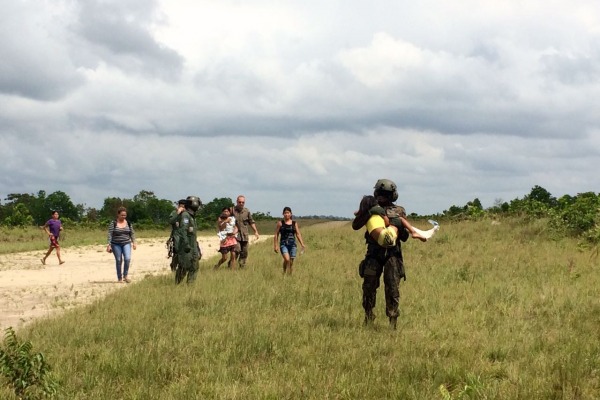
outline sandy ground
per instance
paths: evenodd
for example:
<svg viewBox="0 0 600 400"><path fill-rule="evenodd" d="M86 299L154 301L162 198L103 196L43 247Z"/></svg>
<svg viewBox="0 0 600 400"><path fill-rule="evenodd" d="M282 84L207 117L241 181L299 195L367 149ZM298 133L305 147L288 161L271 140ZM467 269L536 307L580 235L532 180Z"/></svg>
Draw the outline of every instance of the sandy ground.
<svg viewBox="0 0 600 400"><path fill-rule="evenodd" d="M55 253L51 254L43 266L40 260L46 251L39 251L0 255L0 331L10 326L16 329L36 318L52 315L83 304L87 304L113 291L125 288L128 284L117 282L114 258L112 254L106 252L106 245L71 248L61 248L61 256L65 263L59 266ZM139 239L137 249L133 253L129 276L133 285L146 277L164 274L171 274L170 265L165 244L167 238L158 239ZM219 238L215 237L201 237L199 241L203 254L201 265L209 258L217 254ZM258 240L264 240L273 236L265 235ZM255 243L255 239L251 235L251 244Z"/></svg>

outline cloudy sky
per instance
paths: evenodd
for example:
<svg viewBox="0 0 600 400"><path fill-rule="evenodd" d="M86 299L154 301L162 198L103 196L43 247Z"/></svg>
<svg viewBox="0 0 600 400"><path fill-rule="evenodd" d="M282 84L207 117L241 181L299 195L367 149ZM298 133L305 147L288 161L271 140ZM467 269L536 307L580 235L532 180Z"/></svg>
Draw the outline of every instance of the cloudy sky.
<svg viewBox="0 0 600 400"><path fill-rule="evenodd" d="M390 178L399 185L399 201L409 213L430 214L479 198L485 207L526 195L537 184L556 196L600 190L600 4L597 0L463 0L459 1L353 0L216 0L0 0L0 200L10 193L66 192L74 202L100 208L105 197L131 197L145 189L162 198L175 200L193 193L205 201L245 193L249 209L279 215L283 206L291 206L296 215L321 214L351 217L363 194L369 194L378 178Z"/></svg>

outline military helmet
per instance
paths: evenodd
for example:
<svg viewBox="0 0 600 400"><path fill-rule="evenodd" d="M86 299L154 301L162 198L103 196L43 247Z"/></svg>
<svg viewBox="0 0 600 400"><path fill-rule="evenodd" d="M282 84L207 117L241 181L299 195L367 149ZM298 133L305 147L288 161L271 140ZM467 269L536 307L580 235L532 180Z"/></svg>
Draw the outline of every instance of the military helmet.
<svg viewBox="0 0 600 400"><path fill-rule="evenodd" d="M374 187L374 196L376 197L381 195L389 198L392 202L396 201L398 197L397 186L394 182L388 179L379 179L376 183Z"/></svg>
<svg viewBox="0 0 600 400"><path fill-rule="evenodd" d="M186 199L186 208L188 208L195 212L202 207L202 203L200 199L196 196L188 196Z"/></svg>

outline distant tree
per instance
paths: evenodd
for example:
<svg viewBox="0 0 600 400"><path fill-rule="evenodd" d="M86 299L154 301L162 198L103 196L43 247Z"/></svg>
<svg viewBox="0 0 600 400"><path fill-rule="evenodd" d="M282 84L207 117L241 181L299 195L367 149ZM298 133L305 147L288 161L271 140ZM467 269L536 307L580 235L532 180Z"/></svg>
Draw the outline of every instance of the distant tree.
<svg viewBox="0 0 600 400"><path fill-rule="evenodd" d="M197 216L197 221L202 225L200 226L204 229L209 226L213 226L221 212L224 207L229 207L233 206L233 201L229 198L215 198L210 202L204 205L200 211Z"/></svg>
<svg viewBox="0 0 600 400"><path fill-rule="evenodd" d="M566 205L561 209L554 213L550 223L554 229L561 230L570 235L578 236L586 232L596 228L600 225L600 197L592 192L586 192L577 195L572 203Z"/></svg>
<svg viewBox="0 0 600 400"><path fill-rule="evenodd" d="M557 208L563 210L574 204L577 199L576 195L575 197L570 195L564 195L558 199L557 202Z"/></svg>
<svg viewBox="0 0 600 400"><path fill-rule="evenodd" d="M271 220L275 218L269 214L271 213L269 212L265 213L258 211L254 212L252 212L253 219L257 221L264 220Z"/></svg>
<svg viewBox="0 0 600 400"><path fill-rule="evenodd" d="M12 214L4 219L4 224L11 227L22 227L29 226L33 225L33 218L30 214L25 204L19 202L12 210Z"/></svg>
<svg viewBox="0 0 600 400"><path fill-rule="evenodd" d="M6 196L6 203L2 210L2 221L5 221L7 217L11 217L15 211L15 207L20 204L24 205L28 211L28 215L32 216L32 224L41 225L48 217L48 213L45 213L43 204L45 197L45 191L40 191L37 197L32 194L23 193L23 194L12 193Z"/></svg>
<svg viewBox="0 0 600 400"><path fill-rule="evenodd" d="M547 190L540 186L536 185L530 191L529 195L525 196L525 200L531 202L535 201L543 204L551 208L556 206L557 202L556 198L551 195Z"/></svg>
<svg viewBox="0 0 600 400"><path fill-rule="evenodd" d="M454 205L449 208L449 209L444 211L443 214L450 217L457 216L463 214L466 210L466 208L465 207L461 207Z"/></svg>
<svg viewBox="0 0 600 400"><path fill-rule="evenodd" d="M483 207L481 201L477 198L476 198L472 201L467 203L467 206L473 207L480 210L483 210Z"/></svg>
<svg viewBox="0 0 600 400"><path fill-rule="evenodd" d="M50 216L52 211L58 211L62 219L69 219L73 221L80 221L80 216L79 209L72 202L69 196L65 193L61 191L57 191L45 197L44 204L44 208L47 213L46 220Z"/></svg>
<svg viewBox="0 0 600 400"><path fill-rule="evenodd" d="M82 213L83 217L81 218L87 222L98 222L98 221L100 217L100 211L95 208L85 208Z"/></svg>
<svg viewBox="0 0 600 400"><path fill-rule="evenodd" d="M500 214L507 213L509 208L508 202L504 202L501 198L496 198L494 201L494 205L488 209L489 212L495 214Z"/></svg>
<svg viewBox="0 0 600 400"><path fill-rule="evenodd" d="M469 217L477 218L482 216L485 214L481 202L478 198L476 198L472 201L467 202L467 203L464 208L466 213Z"/></svg>
<svg viewBox="0 0 600 400"><path fill-rule="evenodd" d="M99 212L101 218L107 221L115 220L117 212L119 207L123 206L127 208L128 204L128 200L115 197L109 197L104 199L103 205Z"/></svg>
<svg viewBox="0 0 600 400"><path fill-rule="evenodd" d="M33 218L36 225L41 225L49 218L50 214L50 210L48 210L45 203L46 201L46 192L43 190L39 190L37 195L28 206L29 211Z"/></svg>
<svg viewBox="0 0 600 400"><path fill-rule="evenodd" d="M154 224L168 224L168 220L170 213L175 209L175 205L172 201L164 199L153 198L148 201L147 205L146 212L150 219Z"/></svg>

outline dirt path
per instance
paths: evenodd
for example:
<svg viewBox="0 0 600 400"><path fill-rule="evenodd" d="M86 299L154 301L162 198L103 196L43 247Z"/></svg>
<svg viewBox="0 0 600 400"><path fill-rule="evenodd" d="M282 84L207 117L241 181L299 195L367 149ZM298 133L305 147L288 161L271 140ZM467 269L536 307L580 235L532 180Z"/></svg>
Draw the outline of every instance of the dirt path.
<svg viewBox="0 0 600 400"><path fill-rule="evenodd" d="M48 259L45 266L40 261L46 251L39 251L0 255L0 331L12 325L15 329L36 318L51 315L83 304L87 304L115 290L125 288L127 284L117 283L114 258L112 254L105 252L106 245L80 247L67 247L60 250L65 264L59 266L54 252ZM165 238L158 239L139 239L137 249L133 253L129 276L133 284L147 277L162 274L170 274L170 259L166 258ZM217 254L219 238L215 237L203 237L199 239L203 254L202 264L209 258ZM260 237L259 241L265 240L273 236L265 235ZM251 244L257 242L251 236Z"/></svg>

